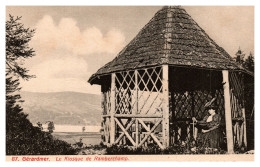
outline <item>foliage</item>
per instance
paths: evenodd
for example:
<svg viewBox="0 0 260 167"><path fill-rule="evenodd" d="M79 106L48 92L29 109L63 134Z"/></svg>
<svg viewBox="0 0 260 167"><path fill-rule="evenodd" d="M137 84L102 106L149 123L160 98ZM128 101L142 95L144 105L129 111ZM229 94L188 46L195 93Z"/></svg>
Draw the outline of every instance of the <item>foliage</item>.
<svg viewBox="0 0 260 167"><path fill-rule="evenodd" d="M74 144L73 145L77 148L82 148L83 146L82 137L81 139L80 137L79 142L77 142Z"/></svg>
<svg viewBox="0 0 260 167"><path fill-rule="evenodd" d="M23 102L19 93L20 89L19 84L19 79L23 79L27 80L35 76L33 76L28 74L28 70L22 66L25 59L32 57L34 53L33 49L29 47L29 42L33 36L34 32L35 31L28 28L24 28L24 25L20 21L21 17L14 18L14 17L10 15L9 19L6 23L6 155L51 155L60 154L58 155L67 154L74 154L78 151L72 148L68 143L53 138L51 134L46 132L42 132L40 128L33 126L31 122L27 118L27 114L23 113L23 109L21 108L20 103Z"/></svg>
<svg viewBox="0 0 260 167"><path fill-rule="evenodd" d="M81 155L102 155L106 154L106 152L107 146L103 145L103 143L98 144L100 145L91 145L81 148L81 151L78 153Z"/></svg>
<svg viewBox="0 0 260 167"><path fill-rule="evenodd" d="M158 145L150 144L146 147L141 147L137 148L133 147L130 147L126 145L114 145L110 147L107 148L106 153L110 155L118 155L145 154L224 154L227 152L221 149L216 149L204 147L199 147L193 142L186 142L188 143L176 144L165 149L161 149Z"/></svg>
<svg viewBox="0 0 260 167"><path fill-rule="evenodd" d="M28 70L24 67L22 66L24 62L25 59L35 56L33 48L29 48L29 42L33 36L35 31L34 29L24 28L23 24L19 22L21 19L21 17L14 18L13 16L9 15L9 19L6 23L6 74L15 76L20 77L24 79L29 79L35 76L31 75L28 75Z"/></svg>
<svg viewBox="0 0 260 167"><path fill-rule="evenodd" d="M254 57L251 52L250 52L249 56L245 59L244 63L244 67L249 70L249 71L254 72Z"/></svg>
<svg viewBox="0 0 260 167"><path fill-rule="evenodd" d="M41 129L39 130L43 130L43 127L41 122L37 122L37 126Z"/></svg>
<svg viewBox="0 0 260 167"><path fill-rule="evenodd" d="M242 53L244 52L240 50L240 47L238 51L237 51L235 59L236 61L237 62L243 66L243 67L252 72L254 72L254 57L252 53L250 52L251 53L247 56L244 55L246 54Z"/></svg>
<svg viewBox="0 0 260 167"><path fill-rule="evenodd" d="M101 142L100 144L94 145L89 145L85 147L85 149L89 149L98 150L102 150L107 148L108 147Z"/></svg>
<svg viewBox="0 0 260 167"><path fill-rule="evenodd" d="M72 148L71 145L63 141L55 139L53 137L50 133L46 132L42 132L39 128L35 127L33 127L27 119L23 119L23 121L20 120L22 119L16 119L20 121L19 123L12 126L7 134L6 141L6 154L9 155L73 155L77 153L77 150Z"/></svg>

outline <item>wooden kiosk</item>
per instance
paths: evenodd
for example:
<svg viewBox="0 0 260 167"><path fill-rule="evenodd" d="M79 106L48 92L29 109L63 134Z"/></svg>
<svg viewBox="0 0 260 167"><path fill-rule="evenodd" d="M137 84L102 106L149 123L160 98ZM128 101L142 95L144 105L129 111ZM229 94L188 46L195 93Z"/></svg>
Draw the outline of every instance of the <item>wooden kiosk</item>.
<svg viewBox="0 0 260 167"><path fill-rule="evenodd" d="M174 143L176 144L192 139L196 139L198 131L192 124L192 116L201 119L208 113L204 108L204 104L216 96L215 105L218 106L217 111L222 117L223 121L222 129L223 133L226 137L228 152L232 153L235 144L246 147L247 143L244 101L243 97L244 91L243 77L249 73L239 65L235 63L225 50L217 45L191 17L182 7L164 7L155 14L155 15L141 30L135 38L117 55L115 59L105 65L89 78L89 83L101 85L102 97L102 125L104 133L103 138L103 142L108 145L115 144L124 144L135 147L139 147L147 145L151 143L158 145L162 149L167 147Z"/></svg>

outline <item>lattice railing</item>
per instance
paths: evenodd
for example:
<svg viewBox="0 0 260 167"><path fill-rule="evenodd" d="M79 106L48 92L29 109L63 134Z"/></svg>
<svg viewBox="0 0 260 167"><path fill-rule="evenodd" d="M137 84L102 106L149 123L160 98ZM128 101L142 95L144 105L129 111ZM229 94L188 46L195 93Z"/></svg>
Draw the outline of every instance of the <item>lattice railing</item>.
<svg viewBox="0 0 260 167"><path fill-rule="evenodd" d="M114 145L115 144L120 144L132 146L136 147L140 147L144 145L148 146L148 143L153 143L157 145L161 148L164 148L161 139L161 135L162 137L160 126L162 123L162 118L157 118L152 121L150 118L150 120L146 118L124 118L116 117L115 120L117 127L117 133L115 141Z"/></svg>
<svg viewBox="0 0 260 167"><path fill-rule="evenodd" d="M239 148L243 146L247 146L246 137L246 128L244 102L244 88L242 75L238 75L240 74L235 72L230 72L229 83L230 81L230 92L231 112L233 123L233 136L234 134L233 140L235 145L239 147Z"/></svg>
<svg viewBox="0 0 260 167"><path fill-rule="evenodd" d="M232 118L235 118L242 117L243 99L243 83L242 78L243 77L239 78L239 75L234 72L230 72L230 85L231 103L231 110Z"/></svg>
<svg viewBox="0 0 260 167"><path fill-rule="evenodd" d="M149 143L153 143L163 148L162 135L163 117L162 110L163 104L162 71L162 67L151 67L151 68L129 71L118 72L112 75L111 86L107 86L103 85L102 89L103 95L103 114L102 119L103 135L103 142L107 144L124 144L131 145L135 147L140 147ZM114 138L111 136L114 132Z"/></svg>

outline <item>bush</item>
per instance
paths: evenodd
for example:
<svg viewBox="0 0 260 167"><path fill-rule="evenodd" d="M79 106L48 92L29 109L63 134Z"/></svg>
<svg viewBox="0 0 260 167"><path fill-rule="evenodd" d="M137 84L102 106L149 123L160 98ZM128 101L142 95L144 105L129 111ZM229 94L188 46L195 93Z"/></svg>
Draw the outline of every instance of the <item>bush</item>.
<svg viewBox="0 0 260 167"><path fill-rule="evenodd" d="M108 147L101 142L99 145L90 145L85 147L85 149L89 149L98 150L108 149L106 148Z"/></svg>
<svg viewBox="0 0 260 167"><path fill-rule="evenodd" d="M45 132L41 131L39 127L34 127L31 123L27 118L27 115L23 113L21 108L17 105L13 108L7 108L6 117L6 154L9 155L72 155L76 154L78 150L71 147L71 145L64 141L58 140L53 137L49 132Z"/></svg>
<svg viewBox="0 0 260 167"><path fill-rule="evenodd" d="M227 152L226 151L219 149L215 149L203 147L197 147L195 143L193 142L188 142L186 143L182 143L176 144L165 149L161 149L158 145L151 144L146 147L141 147L137 148L133 147L130 147L126 145L111 145L113 146L107 148L106 153L109 155L123 155L150 154L224 154Z"/></svg>

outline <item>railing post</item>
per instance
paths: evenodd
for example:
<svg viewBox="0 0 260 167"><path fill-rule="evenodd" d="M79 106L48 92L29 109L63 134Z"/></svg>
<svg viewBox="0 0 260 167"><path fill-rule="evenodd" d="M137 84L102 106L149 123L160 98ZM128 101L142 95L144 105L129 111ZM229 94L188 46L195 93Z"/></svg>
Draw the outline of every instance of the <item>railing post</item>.
<svg viewBox="0 0 260 167"><path fill-rule="evenodd" d="M114 117L116 105L116 100L115 96L116 94L116 90L115 79L116 75L117 74L113 73L111 75L111 105L110 120L111 124L110 122L110 144L112 145L115 141L115 119Z"/></svg>
<svg viewBox="0 0 260 167"><path fill-rule="evenodd" d="M229 154L234 153L233 133L232 122L231 111L231 107L230 100L231 100L230 96L229 79L229 72L227 70L223 70L222 73L223 77L223 81L224 85L223 86L224 92L225 114L226 132L227 142L227 146L228 152Z"/></svg>
<svg viewBox="0 0 260 167"><path fill-rule="evenodd" d="M163 104L163 124L162 122L163 126L163 145L165 148L169 146L169 113L169 66L167 65L162 65L162 82Z"/></svg>
<svg viewBox="0 0 260 167"><path fill-rule="evenodd" d="M105 138L104 130L105 132L105 128L104 123L103 123L105 118L103 118L103 115L106 113L105 108L106 110L105 105L105 92L103 90L104 85L101 85L101 95L102 93L101 100L101 107L102 109L101 116L100 120L101 118L101 126L103 129L103 134L101 134L101 141L107 145L108 144L107 141L103 141L104 136Z"/></svg>

